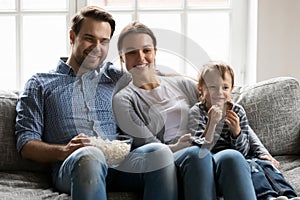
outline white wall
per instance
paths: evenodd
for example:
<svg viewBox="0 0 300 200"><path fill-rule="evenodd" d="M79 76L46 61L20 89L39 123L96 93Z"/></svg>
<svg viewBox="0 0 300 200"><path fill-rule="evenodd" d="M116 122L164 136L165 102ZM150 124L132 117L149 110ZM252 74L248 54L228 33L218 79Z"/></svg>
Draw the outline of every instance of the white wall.
<svg viewBox="0 0 300 200"><path fill-rule="evenodd" d="M257 77L256 81L260 81L279 76L291 76L300 80L300 0L258 0L257 43Z"/></svg>

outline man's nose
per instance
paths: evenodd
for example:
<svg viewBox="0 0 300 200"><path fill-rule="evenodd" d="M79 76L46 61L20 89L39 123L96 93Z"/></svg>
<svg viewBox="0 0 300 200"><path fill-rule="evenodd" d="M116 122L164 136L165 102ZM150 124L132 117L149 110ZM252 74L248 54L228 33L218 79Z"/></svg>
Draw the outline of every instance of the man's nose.
<svg viewBox="0 0 300 200"><path fill-rule="evenodd" d="M93 45L94 52L95 51L100 51L103 46L104 46L100 40L96 40Z"/></svg>

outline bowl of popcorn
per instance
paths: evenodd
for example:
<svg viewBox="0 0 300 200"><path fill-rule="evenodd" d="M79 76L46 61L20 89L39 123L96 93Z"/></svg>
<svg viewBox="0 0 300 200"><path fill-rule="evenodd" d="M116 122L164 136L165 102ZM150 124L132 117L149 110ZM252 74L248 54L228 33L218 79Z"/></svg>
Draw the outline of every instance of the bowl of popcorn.
<svg viewBox="0 0 300 200"><path fill-rule="evenodd" d="M112 168L117 167L126 157L130 151L131 149L132 141L132 137L125 135L104 135L106 136L96 137L92 137L90 138L93 145L99 148L104 153L108 166Z"/></svg>

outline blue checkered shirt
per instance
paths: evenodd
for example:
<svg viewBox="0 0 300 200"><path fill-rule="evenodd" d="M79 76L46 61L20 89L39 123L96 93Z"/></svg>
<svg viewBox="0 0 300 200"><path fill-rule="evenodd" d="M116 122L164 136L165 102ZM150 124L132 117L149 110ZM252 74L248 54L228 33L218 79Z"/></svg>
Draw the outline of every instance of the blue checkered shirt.
<svg viewBox="0 0 300 200"><path fill-rule="evenodd" d="M29 140L38 140L55 144L67 144L72 138L80 133L84 133L90 136L96 136L112 134L116 134L116 125L112 109L112 99L113 91L117 82L121 75L120 71L108 62L103 64L99 69L90 71L80 76L76 76L73 70L62 60L60 60L56 70L50 73L40 73L33 76L26 84L23 94L20 95L17 105L16 131L17 143L17 148L20 152L22 148Z"/></svg>

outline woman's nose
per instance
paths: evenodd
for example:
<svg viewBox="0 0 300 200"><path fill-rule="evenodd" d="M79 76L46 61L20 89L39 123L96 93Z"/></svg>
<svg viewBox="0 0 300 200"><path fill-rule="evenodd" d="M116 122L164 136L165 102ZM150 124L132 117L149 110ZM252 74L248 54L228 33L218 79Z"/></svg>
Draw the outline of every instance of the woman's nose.
<svg viewBox="0 0 300 200"><path fill-rule="evenodd" d="M137 54L137 57L139 61L144 61L145 57L145 55L143 51L141 50L139 50Z"/></svg>

